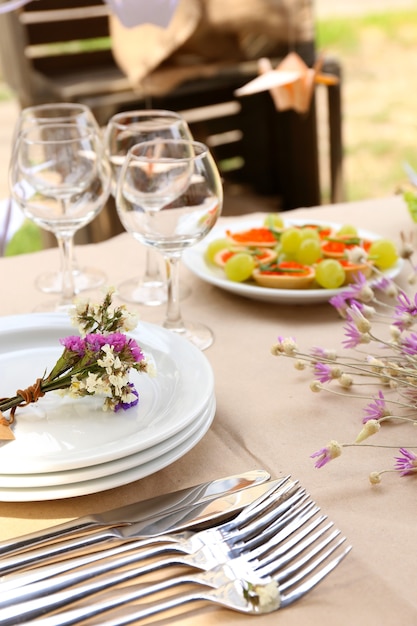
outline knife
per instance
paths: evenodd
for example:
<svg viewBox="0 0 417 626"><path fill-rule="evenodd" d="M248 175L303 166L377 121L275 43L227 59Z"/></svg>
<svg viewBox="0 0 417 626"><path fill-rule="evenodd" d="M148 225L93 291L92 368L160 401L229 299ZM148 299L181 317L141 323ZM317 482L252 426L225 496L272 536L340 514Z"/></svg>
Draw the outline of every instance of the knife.
<svg viewBox="0 0 417 626"><path fill-rule="evenodd" d="M269 480L270 474L264 470L254 470L248 472L211 481L135 503L105 512L85 516L39 531L27 534L12 540L0 542L0 556L17 553L73 534L77 534L96 529L132 524L146 520L149 524L154 519L180 511L194 505L203 504L212 500L222 494L237 492L250 486L263 483Z"/></svg>
<svg viewBox="0 0 417 626"><path fill-rule="evenodd" d="M147 546L168 532L175 532L185 530L199 530L223 522L255 502L265 498L289 479L287 477L249 487L236 492L222 495L204 504L195 504L183 510L181 514L172 514L167 517L163 516L150 523L146 520L122 527L98 531L91 534L54 544L54 546L44 546L1 560L1 595L12 590L89 564L101 559L105 556L113 556L125 551ZM115 543L106 541L111 539L116 540Z"/></svg>

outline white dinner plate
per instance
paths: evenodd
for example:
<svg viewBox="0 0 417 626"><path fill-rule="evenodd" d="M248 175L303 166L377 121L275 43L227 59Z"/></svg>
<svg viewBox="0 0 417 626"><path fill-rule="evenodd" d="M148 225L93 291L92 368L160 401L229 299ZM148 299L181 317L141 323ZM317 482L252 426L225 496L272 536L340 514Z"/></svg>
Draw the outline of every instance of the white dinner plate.
<svg viewBox="0 0 417 626"><path fill-rule="evenodd" d="M178 433L156 445L134 454L104 463L72 470L31 474L0 474L0 488L14 489L48 487L68 485L102 478L142 465L146 464L176 448L184 441L188 439L204 425L215 409L215 397L212 396L207 405L199 416Z"/></svg>
<svg viewBox="0 0 417 626"><path fill-rule="evenodd" d="M198 425L197 429L183 441L172 449L148 462L135 466L123 471L82 482L72 483L59 486L55 486L12 488L0 488L0 501L7 502L28 502L61 499L91 494L119 487L130 483L150 475L170 465L191 450L203 437L209 429L215 415L215 402L213 402Z"/></svg>
<svg viewBox="0 0 417 626"><path fill-rule="evenodd" d="M187 268L201 279L226 291L254 300L285 304L309 304L326 302L332 297L343 291L343 288L333 289L316 289L312 288L300 290L292 289L277 289L258 286L255 282L234 282L227 279L222 269L215 266L207 264L204 258L204 254L208 244L213 240L225 237L226 226L217 225L204 240L184 251L182 258ZM245 220L239 219L227 221L227 229L236 232L262 226L262 221L258 219ZM285 226L306 224L307 223L340 228L341 225L330 222L300 220L288 220L284 218ZM392 268L383 273L388 277L394 278L399 274L403 262L399 260ZM366 230L358 229L359 235L370 240L380 239L381 236Z"/></svg>
<svg viewBox="0 0 417 626"><path fill-rule="evenodd" d="M104 463L140 452L171 437L183 429L201 414L214 392L214 379L211 367L205 355L189 342L172 332L151 324L141 322L130 335L136 339L146 355L154 361L157 373L155 377L133 371L131 378L139 393L139 404L126 411L103 412L101 398L93 397L73 399L49 392L35 404L20 408L16 411L15 440L0 445L0 474L28 474L69 470ZM76 333L66 315L54 313L13 316L0 318L0 397L13 396L16 390L29 386L53 366L62 351L59 339Z"/></svg>

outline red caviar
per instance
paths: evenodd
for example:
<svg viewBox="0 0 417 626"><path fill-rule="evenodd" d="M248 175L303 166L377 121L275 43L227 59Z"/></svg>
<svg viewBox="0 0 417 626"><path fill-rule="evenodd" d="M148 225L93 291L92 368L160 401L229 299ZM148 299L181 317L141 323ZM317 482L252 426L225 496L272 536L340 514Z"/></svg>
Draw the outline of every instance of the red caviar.
<svg viewBox="0 0 417 626"><path fill-rule="evenodd" d="M236 233L232 233L230 230L226 230L226 235L235 242L240 243L247 245L275 245L277 241L273 233L269 229L264 227L258 228L252 228L245 231L240 232Z"/></svg>

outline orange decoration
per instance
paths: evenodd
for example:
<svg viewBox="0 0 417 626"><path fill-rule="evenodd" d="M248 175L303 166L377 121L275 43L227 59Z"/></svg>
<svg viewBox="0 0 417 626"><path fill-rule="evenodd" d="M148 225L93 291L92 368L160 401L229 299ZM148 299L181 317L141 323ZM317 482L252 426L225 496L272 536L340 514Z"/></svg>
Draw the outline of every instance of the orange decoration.
<svg viewBox="0 0 417 626"><path fill-rule="evenodd" d="M278 111L293 109L299 113L305 113L309 109L315 83L328 84L337 84L339 80L337 76L321 73L323 58L319 57L313 68L309 68L298 54L294 52L290 52L278 65L274 70L269 59L260 59L258 63L259 76L235 91L235 95L240 96L249 95L269 90Z"/></svg>

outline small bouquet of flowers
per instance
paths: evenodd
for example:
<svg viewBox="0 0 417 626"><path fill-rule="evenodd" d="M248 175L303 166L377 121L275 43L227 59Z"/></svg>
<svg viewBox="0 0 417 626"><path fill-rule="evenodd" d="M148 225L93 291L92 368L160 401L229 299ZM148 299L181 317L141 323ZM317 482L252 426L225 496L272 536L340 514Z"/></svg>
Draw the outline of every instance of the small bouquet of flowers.
<svg viewBox="0 0 417 626"><path fill-rule="evenodd" d="M124 306L112 307L113 290L110 290L99 305L81 301L76 304L71 322L78 328L80 334L67 337L60 340L64 351L50 372L37 379L35 383L26 389L19 389L13 397L0 399L0 439L14 439L13 431L11 427L15 420L15 413L18 408L36 402L48 392L59 390L62 394L74 397L100 395L104 397L103 410L119 411L136 405L139 400L138 392L129 380L130 370L152 374L152 367L135 340L126 336L123 331L131 331L137 326L138 320ZM4 415L9 410L9 416Z"/></svg>
<svg viewBox="0 0 417 626"><path fill-rule="evenodd" d="M362 398L365 404L360 426L356 440L341 443L333 439L311 455L317 468L321 468L342 454L343 449L355 446L365 446L367 450L377 447L395 449L393 464L390 468L370 471L369 478L371 484L379 484L384 473L393 472L405 477L417 474L417 443L416 435L417 417L417 333L412 330L417 323L417 293L411 298L390 280L383 276L370 286L363 274L359 273L353 284L348 285L342 292L330 299L330 303L345 321L345 340L342 344L343 350L316 346L307 351L301 350L293 337L279 337L271 349L273 355L294 358L296 368L300 370L309 369L314 374L309 386L313 392L327 391L348 398ZM404 430L391 429L398 443L386 445L370 444L368 438L377 434L389 423L402 424L408 433L407 440L400 438ZM402 257L411 261L412 249L403 236ZM376 393L363 392L364 385L379 388ZM394 305L385 299L379 299L381 293L396 300ZM408 282L413 283L417 274L414 267Z"/></svg>

